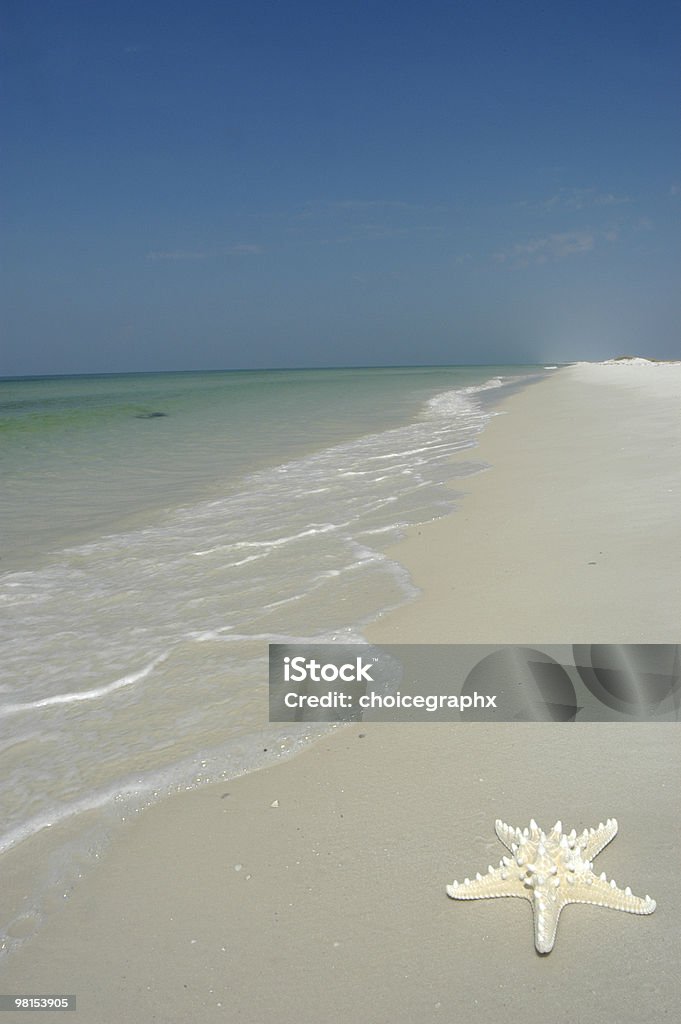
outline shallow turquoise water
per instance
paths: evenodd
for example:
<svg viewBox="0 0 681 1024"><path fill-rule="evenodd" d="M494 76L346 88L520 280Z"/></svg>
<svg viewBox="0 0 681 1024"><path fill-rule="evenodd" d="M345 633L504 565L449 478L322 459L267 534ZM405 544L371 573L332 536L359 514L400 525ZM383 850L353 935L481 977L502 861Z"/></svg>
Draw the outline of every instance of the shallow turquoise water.
<svg viewBox="0 0 681 1024"><path fill-rule="evenodd" d="M176 373L0 380L0 514L3 535L0 568L29 565L49 550L140 520L140 516L212 496L222 496L249 472L359 436L406 422L435 391L481 381L506 368L386 369Z"/></svg>

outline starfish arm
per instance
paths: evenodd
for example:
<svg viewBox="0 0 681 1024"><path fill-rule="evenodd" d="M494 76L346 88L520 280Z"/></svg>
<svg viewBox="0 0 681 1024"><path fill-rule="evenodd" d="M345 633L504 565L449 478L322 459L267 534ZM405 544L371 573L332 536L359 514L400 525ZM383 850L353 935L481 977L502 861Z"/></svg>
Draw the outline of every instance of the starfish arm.
<svg viewBox="0 0 681 1024"><path fill-rule="evenodd" d="M584 879L576 883L566 898L565 903L579 903L592 904L639 915L647 915L653 913L656 908L656 902L648 896L642 898L634 895L629 887L623 890L616 886L614 881L608 881L603 874L599 877L589 873Z"/></svg>
<svg viewBox="0 0 681 1024"><path fill-rule="evenodd" d="M447 894L454 899L469 899L507 897L521 897L528 898L528 891L518 877L517 873L502 866L496 869L492 868L483 876L478 874L474 880L466 879L461 883L456 882L446 887Z"/></svg>
<svg viewBox="0 0 681 1024"><path fill-rule="evenodd" d="M608 819L605 824L600 823L597 829L593 829L585 830L579 840L582 850L582 855L585 860L591 860L617 835L618 825L616 819Z"/></svg>
<svg viewBox="0 0 681 1024"><path fill-rule="evenodd" d="M495 831L497 836L507 849L513 852L513 848L518 846L521 834L519 830L510 826L499 819L495 821Z"/></svg>
<svg viewBox="0 0 681 1024"><path fill-rule="evenodd" d="M535 945L537 952L544 954L548 953L553 949L558 923L559 916L565 903L561 901L546 899L541 901L536 898L533 902Z"/></svg>

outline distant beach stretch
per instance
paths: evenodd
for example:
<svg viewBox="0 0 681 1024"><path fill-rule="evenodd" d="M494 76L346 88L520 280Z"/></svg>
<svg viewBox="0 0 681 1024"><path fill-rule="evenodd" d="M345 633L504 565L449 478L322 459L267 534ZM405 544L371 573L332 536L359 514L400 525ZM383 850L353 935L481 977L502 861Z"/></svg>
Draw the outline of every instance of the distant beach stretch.
<svg viewBox="0 0 681 1024"><path fill-rule="evenodd" d="M52 488L53 514L37 524L34 546L15 552L0 580L8 630L0 708L3 745L4 992L76 992L82 1020L283 1021L370 1020L395 1022L519 1018L543 1023L556 1001L578 1020L589 1016L632 1024L674 1015L680 1007L673 957L652 954L673 947L679 905L671 866L681 838L677 726L548 724L273 726L267 722L267 642L308 639L394 643L675 643L679 641L681 365L633 359L562 367L508 367L243 374L244 390L230 391L233 375L125 377L85 386L82 379L11 383L17 411L6 428L13 496L2 499L11 532L39 486ZM461 864L499 859L490 821L553 822L559 817L578 828L617 817L623 836L598 857L606 871L655 896L659 911L639 921L601 909L568 907L561 918L560 941L548 960L536 955L524 899L455 905L444 891ZM18 400L23 386L35 404L33 421ZM92 514L76 519L90 489ZM37 467L59 469L39 485ZM59 453L68 433L72 458Z"/></svg>

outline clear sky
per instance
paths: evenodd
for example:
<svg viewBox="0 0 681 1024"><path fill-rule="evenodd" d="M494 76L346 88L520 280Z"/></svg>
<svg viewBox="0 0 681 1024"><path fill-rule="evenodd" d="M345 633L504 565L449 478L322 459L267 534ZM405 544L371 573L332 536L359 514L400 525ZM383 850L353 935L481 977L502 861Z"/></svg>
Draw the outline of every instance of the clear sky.
<svg viewBox="0 0 681 1024"><path fill-rule="evenodd" d="M3 301L0 375L279 366L563 361L631 353L681 358L681 4L675 2L488 0L244 0L5 0L3 34Z"/></svg>

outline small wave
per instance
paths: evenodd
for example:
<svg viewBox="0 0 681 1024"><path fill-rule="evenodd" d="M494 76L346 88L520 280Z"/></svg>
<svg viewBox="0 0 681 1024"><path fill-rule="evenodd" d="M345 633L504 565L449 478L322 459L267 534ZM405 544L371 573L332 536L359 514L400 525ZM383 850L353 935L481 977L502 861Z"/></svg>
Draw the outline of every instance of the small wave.
<svg viewBox="0 0 681 1024"><path fill-rule="evenodd" d="M47 829L52 829L80 815L107 808L120 808L120 816L124 818L128 811L135 812L165 795L182 790L188 790L223 779L234 778L256 769L291 756L313 739L330 731L334 727L320 723L313 729L300 734L272 726L269 730L245 735L233 739L224 746L200 755L195 755L176 765L148 773L143 777L121 780L99 791L61 805L54 805L24 821L0 837L0 857L36 834ZM361 642L361 638L354 639L343 637L343 644ZM282 638L282 642L301 642L304 638Z"/></svg>
<svg viewBox="0 0 681 1024"><path fill-rule="evenodd" d="M156 667L168 658L170 652L165 652L156 658L141 670L122 677L105 686L86 691L80 691L60 694L30 702L15 704L11 704L0 707L0 718L11 714L35 710L57 705L76 703L82 701L95 700L119 689L133 685L151 674Z"/></svg>
<svg viewBox="0 0 681 1024"><path fill-rule="evenodd" d="M239 541L220 546L218 550L235 550L255 548L277 548L308 537L335 531L339 528L339 524L328 523L326 524L313 524L307 529L291 535L260 541ZM216 549L210 548L194 552L197 557L213 553Z"/></svg>

